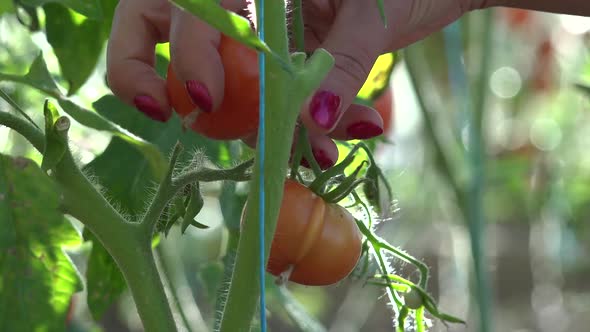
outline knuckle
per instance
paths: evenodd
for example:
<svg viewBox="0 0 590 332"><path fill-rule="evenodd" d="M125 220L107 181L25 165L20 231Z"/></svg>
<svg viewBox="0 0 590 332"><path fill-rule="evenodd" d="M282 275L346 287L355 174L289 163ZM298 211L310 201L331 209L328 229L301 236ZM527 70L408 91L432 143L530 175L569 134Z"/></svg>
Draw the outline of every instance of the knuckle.
<svg viewBox="0 0 590 332"><path fill-rule="evenodd" d="M337 52L332 53L335 59L335 67L339 70L352 81L362 85L368 76L372 67L372 65L375 59L366 51L361 48L357 48L355 53Z"/></svg>

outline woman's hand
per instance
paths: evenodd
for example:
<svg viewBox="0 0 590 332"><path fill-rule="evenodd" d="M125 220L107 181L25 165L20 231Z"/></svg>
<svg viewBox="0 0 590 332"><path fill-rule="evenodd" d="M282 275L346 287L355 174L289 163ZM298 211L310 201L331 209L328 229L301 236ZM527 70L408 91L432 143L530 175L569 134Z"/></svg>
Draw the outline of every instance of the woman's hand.
<svg viewBox="0 0 590 332"><path fill-rule="evenodd" d="M336 163L338 155L336 146L332 140L365 139L380 135L383 131L383 122L377 112L369 107L353 104L353 100L365 81L377 57L383 53L399 49L436 31L460 17L465 12L484 5L483 0L385 0L385 9L389 24L386 29L382 23L375 0L304 0L305 42L308 52L320 47L327 49L335 58L335 66L316 92L306 101L300 115L301 121L309 129L314 155L324 169ZM111 90L121 99L155 120L166 121L172 114L166 91L165 81L157 75L154 69L154 46L158 43L169 41L172 66L180 81L185 83L187 91L196 107L205 112L214 112L224 98L224 71L218 50L220 33L202 21L170 4L167 0L121 0L116 10L108 50L108 79ZM235 12L243 12L247 5L246 0L223 0L222 6Z"/></svg>

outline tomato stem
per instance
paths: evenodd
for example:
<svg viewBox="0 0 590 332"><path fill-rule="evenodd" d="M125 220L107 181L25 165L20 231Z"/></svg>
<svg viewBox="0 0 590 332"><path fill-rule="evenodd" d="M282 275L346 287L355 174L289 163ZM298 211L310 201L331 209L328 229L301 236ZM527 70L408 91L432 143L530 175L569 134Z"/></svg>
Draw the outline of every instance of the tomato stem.
<svg viewBox="0 0 590 332"><path fill-rule="evenodd" d="M302 159L303 153L303 137L305 134L305 128L300 125L298 129L297 141L291 162L290 179L295 180L298 175L298 169Z"/></svg>
<svg viewBox="0 0 590 332"><path fill-rule="evenodd" d="M266 127L269 128L264 146L266 155L273 158L265 158L265 170L264 187L266 200L264 211L258 211L260 196L258 163L261 161L256 157L252 183L248 198L248 205L246 209L244 227L240 236L235 264L226 304L221 317L220 330L230 332L247 330L255 311L260 289L258 284L259 274L258 266L267 262L261 262L258 255L259 247L259 235L257 222L261 213L265 215L265 255L267 261L271 242L273 238L283 195L283 186L287 172L290 152L294 136L284 133L293 133L302 104L320 84L334 65L334 59L326 50L318 49L307 60L303 68L292 75L284 71L283 67L274 58L266 57L266 73ZM284 1L265 1L264 5L266 24L269 28L266 32L265 43L283 58L289 59L288 39L285 6Z"/></svg>
<svg viewBox="0 0 590 332"><path fill-rule="evenodd" d="M301 141L301 145L302 151L304 156L311 168L315 176L317 176L322 173L321 169L313 153L307 132L307 130L304 126L300 126Z"/></svg>
<svg viewBox="0 0 590 332"><path fill-rule="evenodd" d="M340 201L346 197L359 185L366 182L371 182L371 180L366 178L358 179L356 178L362 169L368 162L364 159L359 166L355 170L352 174L348 176L334 189L323 195L324 200L329 203L336 203Z"/></svg>
<svg viewBox="0 0 590 332"><path fill-rule="evenodd" d="M322 196L323 190L325 185L334 177L338 175L343 173L348 166L353 162L355 157L355 153L362 145L355 145L344 159L343 161L318 175L310 185L309 188L318 195Z"/></svg>

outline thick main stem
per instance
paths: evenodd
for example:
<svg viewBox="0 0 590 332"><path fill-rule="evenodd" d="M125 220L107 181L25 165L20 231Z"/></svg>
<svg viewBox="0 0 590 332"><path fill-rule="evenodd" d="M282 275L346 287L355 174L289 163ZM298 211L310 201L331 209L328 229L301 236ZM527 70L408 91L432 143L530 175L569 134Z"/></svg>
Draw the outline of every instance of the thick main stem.
<svg viewBox="0 0 590 332"><path fill-rule="evenodd" d="M260 160L256 158L251 188L248 198L248 206L246 214L246 221L239 241L238 250L228 296L220 326L221 331L234 332L249 331L251 321L257 307L257 302L260 292L258 281L260 277L258 266L266 262L260 262L258 254L258 225L259 213L265 213L265 256L268 260L268 254L275 229L283 193L283 185L288 164L289 148L292 142L292 135L284 135L294 131L298 110L286 107L287 103L287 84L289 80L289 76L273 58L267 57L265 62L266 68L266 82L267 90L265 103L267 111L265 124L267 131L267 141L273 144L265 144L265 154L272 157L273 167L269 167L269 159L266 160L264 189L266 193L266 211L258 211L260 193L258 184L260 180L259 167ZM272 1L265 1L264 9L266 14L265 25L269 27L266 33L266 42L273 51L284 59L288 59L288 49L284 1Z"/></svg>
<svg viewBox="0 0 590 332"><path fill-rule="evenodd" d="M114 257L117 263L121 269L131 292L139 314L144 326L145 331L151 331L155 332L166 331L177 331L176 325L172 315L165 291L160 278L155 262L150 243L143 243L139 242L137 247L123 255L119 254Z"/></svg>

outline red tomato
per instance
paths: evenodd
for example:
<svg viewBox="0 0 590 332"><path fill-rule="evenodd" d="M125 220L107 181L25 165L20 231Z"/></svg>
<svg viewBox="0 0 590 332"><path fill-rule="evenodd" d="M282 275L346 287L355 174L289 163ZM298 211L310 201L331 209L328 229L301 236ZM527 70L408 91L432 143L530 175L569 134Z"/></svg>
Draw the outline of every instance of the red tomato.
<svg viewBox="0 0 590 332"><path fill-rule="evenodd" d="M292 268L289 280L300 284L313 286L330 285L343 279L353 270L361 254L361 234L352 215L344 208L336 204L328 204L308 188L294 180L286 180L284 190L284 194L274 237L271 247L267 271L276 276Z"/></svg>
<svg viewBox="0 0 590 332"><path fill-rule="evenodd" d="M383 131L384 129L384 134L387 134L391 128L393 119L393 94L392 90L389 86L374 102L374 107L382 117L384 126Z"/></svg>
<svg viewBox="0 0 590 332"><path fill-rule="evenodd" d="M509 25L513 28L517 28L525 25L531 21L532 11L523 9L506 8L502 10L502 12Z"/></svg>
<svg viewBox="0 0 590 332"><path fill-rule="evenodd" d="M193 130L209 138L223 140L238 139L251 134L257 130L258 124L259 90L259 78L257 52L228 37L222 35L219 47L219 51L224 68L225 82L223 101L217 109L210 113L200 112L192 125ZM192 113L195 107L186 90L183 82L178 81L171 65L168 67L167 82L168 95L173 109L183 118Z"/></svg>
<svg viewBox="0 0 590 332"><path fill-rule="evenodd" d="M556 73L554 72L555 64L555 60L554 55L555 51L552 42L550 38L545 38L537 47L535 61L531 78L532 82L532 88L537 92L548 92L554 87L556 78L555 79Z"/></svg>

